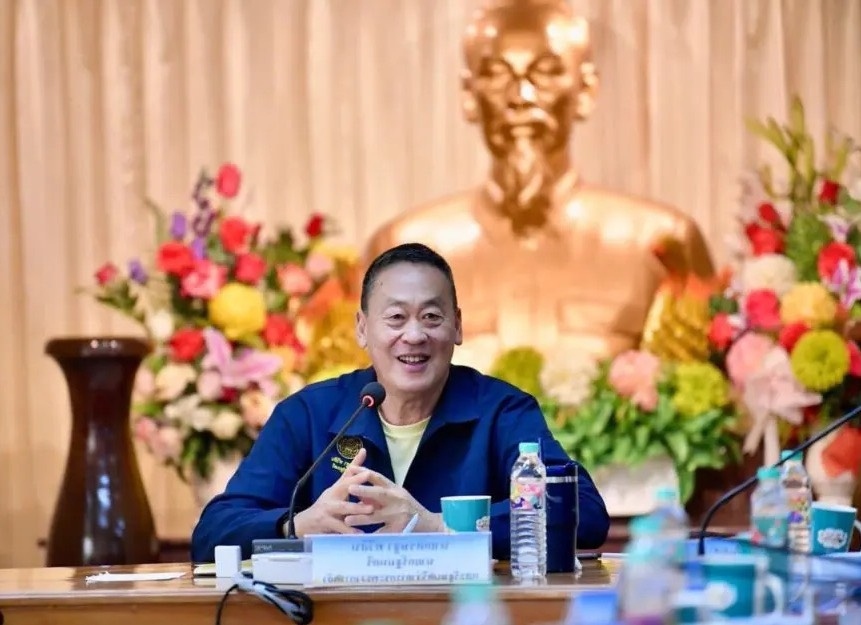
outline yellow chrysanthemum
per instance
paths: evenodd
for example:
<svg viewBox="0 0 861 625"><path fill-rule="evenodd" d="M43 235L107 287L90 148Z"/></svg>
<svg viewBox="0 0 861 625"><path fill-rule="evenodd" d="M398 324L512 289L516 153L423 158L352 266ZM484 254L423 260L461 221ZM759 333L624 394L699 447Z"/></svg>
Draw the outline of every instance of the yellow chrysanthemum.
<svg viewBox="0 0 861 625"><path fill-rule="evenodd" d="M677 365L675 369L675 382L676 390L672 399L673 405L683 416L694 417L712 409L724 407L729 402L729 389L726 379L714 365L706 362L690 362Z"/></svg>
<svg viewBox="0 0 861 625"><path fill-rule="evenodd" d="M264 298L260 291L250 286L238 283L228 283L213 297L209 304L209 318L212 324L221 329L227 338L231 340L237 340L261 331L266 325L266 308Z"/></svg>
<svg viewBox="0 0 861 625"><path fill-rule="evenodd" d="M357 263L359 259L359 255L357 251L353 246L345 245L336 245L328 241L319 241L313 245L313 250L317 252L322 253L330 257L332 260L342 262L351 265Z"/></svg>
<svg viewBox="0 0 861 625"><path fill-rule="evenodd" d="M338 377L341 375L353 372L355 367L348 365L339 365L328 368L319 370L308 378L306 381L307 384L311 384L317 382Z"/></svg>
<svg viewBox="0 0 861 625"><path fill-rule="evenodd" d="M781 319L784 324L789 324L799 322L805 323L810 327L821 327L833 324L837 313L837 304L834 298L822 284L817 282L805 282L794 285L781 299Z"/></svg>
<svg viewBox="0 0 861 625"><path fill-rule="evenodd" d="M796 343L790 357L792 370L795 376L803 386L812 391L819 392L824 392L841 383L849 370L850 360L849 352L843 338L833 330L818 330L805 333Z"/></svg>

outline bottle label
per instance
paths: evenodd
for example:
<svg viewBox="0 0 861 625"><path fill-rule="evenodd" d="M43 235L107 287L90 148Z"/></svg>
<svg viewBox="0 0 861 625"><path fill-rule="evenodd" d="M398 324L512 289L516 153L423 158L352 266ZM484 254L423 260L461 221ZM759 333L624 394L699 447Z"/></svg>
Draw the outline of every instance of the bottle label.
<svg viewBox="0 0 861 625"><path fill-rule="evenodd" d="M512 510L542 510L545 491L545 486L544 482L536 480L518 480L516 479L511 481L511 487L510 502Z"/></svg>
<svg viewBox="0 0 861 625"><path fill-rule="evenodd" d="M791 491L787 498L787 502L790 509L789 521L790 525L797 525L801 524L808 525L810 522L810 502L807 496L803 492L799 493Z"/></svg>
<svg viewBox="0 0 861 625"><path fill-rule="evenodd" d="M788 530L788 517L784 516L761 516L752 518L752 534L751 538L753 543L778 548L784 548L787 546Z"/></svg>

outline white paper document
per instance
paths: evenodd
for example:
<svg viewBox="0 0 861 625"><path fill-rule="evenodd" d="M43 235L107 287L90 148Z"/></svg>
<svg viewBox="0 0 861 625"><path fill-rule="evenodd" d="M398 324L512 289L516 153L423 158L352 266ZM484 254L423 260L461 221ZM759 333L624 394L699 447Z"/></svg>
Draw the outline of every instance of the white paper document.
<svg viewBox="0 0 861 625"><path fill-rule="evenodd" d="M86 583L101 582L129 582L152 581L167 581L180 578L186 574L185 572L144 573L120 573L102 572L98 574L85 577Z"/></svg>

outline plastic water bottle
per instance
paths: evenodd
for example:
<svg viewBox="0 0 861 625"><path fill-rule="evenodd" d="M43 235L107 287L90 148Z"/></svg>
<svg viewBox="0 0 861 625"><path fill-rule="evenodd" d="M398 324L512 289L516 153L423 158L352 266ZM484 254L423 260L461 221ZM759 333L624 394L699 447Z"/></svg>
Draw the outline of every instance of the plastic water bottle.
<svg viewBox="0 0 861 625"><path fill-rule="evenodd" d="M511 474L510 509L511 575L519 581L540 581L546 577L546 469L539 456L539 443L523 442L519 446L520 455L513 466Z"/></svg>
<svg viewBox="0 0 861 625"><path fill-rule="evenodd" d="M778 467L762 467L757 470L758 485L751 496L751 541L756 544L778 549L786 549L788 542L788 529L789 511L781 483L781 473Z"/></svg>
<svg viewBox="0 0 861 625"><path fill-rule="evenodd" d="M443 620L442 625L511 625L511 619L504 604L497 600L495 587L491 584L477 585L460 585L455 588L453 595L453 605Z"/></svg>
<svg viewBox="0 0 861 625"><path fill-rule="evenodd" d="M787 459L781 466L781 485L783 489L789 511L788 524L788 532L789 546L795 552L810 553L812 545L811 534L811 509L813 497L809 477L799 455L793 456L791 451L782 451L781 460Z"/></svg>
<svg viewBox="0 0 861 625"><path fill-rule="evenodd" d="M690 522L686 512L679 500L678 491L671 487L661 487L656 491L655 496L657 506L652 514L658 521L665 548L665 556L669 563L680 569L684 568L687 561L687 546L690 533Z"/></svg>
<svg viewBox="0 0 861 625"><path fill-rule="evenodd" d="M619 579L621 622L627 625L663 625L674 621L674 595L676 591L676 574L666 560L661 523L656 515L636 518L630 526L631 540L626 548L626 553Z"/></svg>

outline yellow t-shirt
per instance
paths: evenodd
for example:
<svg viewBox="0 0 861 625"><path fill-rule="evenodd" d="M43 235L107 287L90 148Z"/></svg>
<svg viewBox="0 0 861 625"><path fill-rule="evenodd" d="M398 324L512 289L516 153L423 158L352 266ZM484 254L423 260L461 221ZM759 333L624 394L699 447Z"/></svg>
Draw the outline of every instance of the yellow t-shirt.
<svg viewBox="0 0 861 625"><path fill-rule="evenodd" d="M398 485L402 486L406 475L413 460L422 437L429 421L430 417L414 424L399 426L390 424L378 412L387 443L395 480Z"/></svg>

